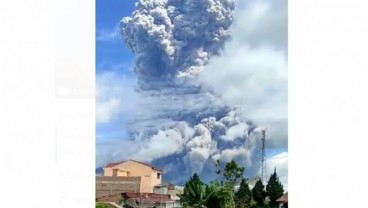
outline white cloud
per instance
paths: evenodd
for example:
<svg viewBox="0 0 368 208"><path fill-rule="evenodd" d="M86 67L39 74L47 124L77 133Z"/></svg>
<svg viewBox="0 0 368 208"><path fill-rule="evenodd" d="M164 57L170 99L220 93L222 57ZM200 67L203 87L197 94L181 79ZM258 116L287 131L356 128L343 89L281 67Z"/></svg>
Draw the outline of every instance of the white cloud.
<svg viewBox="0 0 368 208"><path fill-rule="evenodd" d="M249 126L244 123L239 123L239 124L232 126L227 130L225 135L220 137L226 141L233 141L237 138L241 138L244 137L244 134L248 127Z"/></svg>
<svg viewBox="0 0 368 208"><path fill-rule="evenodd" d="M179 152L184 148L187 141L193 137L194 133L194 129L188 126L188 124L184 122L179 122L176 126L170 129L164 130L160 130L155 134L148 138L143 135L138 135L132 140L123 139L114 141L109 143L98 143L96 152L98 160L96 162L98 167L102 166L109 162L120 161L130 159L134 159L142 161L150 162L155 159L163 157Z"/></svg>
<svg viewBox="0 0 368 208"><path fill-rule="evenodd" d="M190 148L203 147L210 148L212 144L212 140L210 132L203 124L199 124L195 126L194 127L194 128L196 132L196 136L191 139L186 145Z"/></svg>
<svg viewBox="0 0 368 208"><path fill-rule="evenodd" d="M235 158L243 158L241 166L242 165L246 165L244 166L248 167L252 165L251 158L252 160L251 156L253 151L253 149L248 149L244 147L235 147L231 149L226 149L212 156L213 159L215 160L219 160L225 162L229 162Z"/></svg>
<svg viewBox="0 0 368 208"><path fill-rule="evenodd" d="M230 106L236 106L241 109L244 115L249 119L257 121L287 119L287 65L286 58L281 51L278 51L268 47L256 49L252 49L243 44L233 49L231 49L218 58L212 60L205 71L200 76L201 81L207 86L214 90L215 93L220 95Z"/></svg>
<svg viewBox="0 0 368 208"><path fill-rule="evenodd" d="M104 102L99 103L97 108L96 110L97 122L100 123L108 122L111 118L116 112L120 111L120 107L121 103L120 101L114 98L110 98L112 99L109 99Z"/></svg>
<svg viewBox="0 0 368 208"><path fill-rule="evenodd" d="M96 41L110 41L119 40L120 38L119 33L119 29L120 28L116 27L113 29L100 29L96 31Z"/></svg>
<svg viewBox="0 0 368 208"><path fill-rule="evenodd" d="M210 150L209 148L201 147L194 147L188 152L184 158L185 161L189 164L191 168L193 173L195 172L200 173L202 170L204 163L206 162L210 155Z"/></svg>
<svg viewBox="0 0 368 208"><path fill-rule="evenodd" d="M272 1L251 1L244 4L240 4L241 8L237 12L236 22L232 29L233 39L226 46L221 56L213 57L199 76L199 81L214 92L218 96L229 106L236 106L244 119L252 120L256 125L260 125L267 128L267 137L270 141L269 144L273 146L283 146L287 145L287 120L288 115L287 111L288 105L287 93L288 83L287 58L287 1L283 0L278 0L279 5Z"/></svg>
<svg viewBox="0 0 368 208"><path fill-rule="evenodd" d="M149 161L159 158L181 151L188 139L192 136L194 132L185 122L180 123L174 128L166 130L159 130L157 134L153 135L151 138L140 141L139 139L135 140L137 146L139 146L139 150L135 153L131 155L132 158L140 160Z"/></svg>
<svg viewBox="0 0 368 208"><path fill-rule="evenodd" d="M137 96L134 90L134 80L128 78L115 72L111 72L107 71L96 75L96 123L107 123L117 118L123 114L129 114L134 108L137 98Z"/></svg>
<svg viewBox="0 0 368 208"><path fill-rule="evenodd" d="M195 172L200 173L202 169L204 164L213 152L216 151L216 145L212 139L209 129L204 125L203 124L199 124L195 126L194 125L195 135L192 139L191 137L190 141L186 144L186 146L189 150L186 155L184 159L190 166L192 168L192 172Z"/></svg>
<svg viewBox="0 0 368 208"><path fill-rule="evenodd" d="M131 141L122 139L123 140L116 140L109 142L100 142L96 144L96 167L102 167L109 163L114 162L119 162L126 159L129 159L129 156L134 153L137 149L135 145L134 144L133 146Z"/></svg>
<svg viewBox="0 0 368 208"><path fill-rule="evenodd" d="M234 24L233 36L239 42L246 42L252 46L256 47L262 45L271 45L279 49L287 51L288 39L288 0L251 0L249 1L239 1L238 10L236 14L236 18Z"/></svg>

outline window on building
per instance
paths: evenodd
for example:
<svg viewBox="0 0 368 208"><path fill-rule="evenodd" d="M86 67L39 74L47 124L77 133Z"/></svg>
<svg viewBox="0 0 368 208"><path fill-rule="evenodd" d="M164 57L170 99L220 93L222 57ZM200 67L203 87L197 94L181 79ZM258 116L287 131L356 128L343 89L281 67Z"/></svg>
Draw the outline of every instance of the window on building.
<svg viewBox="0 0 368 208"><path fill-rule="evenodd" d="M117 171L117 169L113 169L113 176L117 176L118 169Z"/></svg>
<svg viewBox="0 0 368 208"><path fill-rule="evenodd" d="M161 173L157 173L157 179L160 179L161 175Z"/></svg>

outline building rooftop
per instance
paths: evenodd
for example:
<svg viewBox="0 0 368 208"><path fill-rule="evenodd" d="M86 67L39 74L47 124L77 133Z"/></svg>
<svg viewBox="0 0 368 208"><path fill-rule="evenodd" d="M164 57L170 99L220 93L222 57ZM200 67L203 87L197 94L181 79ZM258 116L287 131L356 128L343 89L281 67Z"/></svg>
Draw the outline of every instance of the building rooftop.
<svg viewBox="0 0 368 208"><path fill-rule="evenodd" d="M122 164L120 163L110 163L105 166L106 167L113 167L119 164Z"/></svg>
<svg viewBox="0 0 368 208"><path fill-rule="evenodd" d="M282 203L287 203L288 201L288 192L287 192L275 201Z"/></svg>
<svg viewBox="0 0 368 208"><path fill-rule="evenodd" d="M156 188L157 187L158 188L172 186L173 187L176 185L169 183L167 184L162 184L154 186Z"/></svg>
<svg viewBox="0 0 368 208"><path fill-rule="evenodd" d="M127 199L135 199L146 200L154 202L174 202L174 200L170 199L170 195L165 195L149 193L126 193L128 192L124 193L123 192L122 196Z"/></svg>
<svg viewBox="0 0 368 208"><path fill-rule="evenodd" d="M124 161L115 163L110 163L105 166L105 168L110 168L123 163L129 161L131 161L142 164L146 166L150 167L154 170L162 172L162 170L151 165L150 164L139 161L133 160L126 160L128 161Z"/></svg>

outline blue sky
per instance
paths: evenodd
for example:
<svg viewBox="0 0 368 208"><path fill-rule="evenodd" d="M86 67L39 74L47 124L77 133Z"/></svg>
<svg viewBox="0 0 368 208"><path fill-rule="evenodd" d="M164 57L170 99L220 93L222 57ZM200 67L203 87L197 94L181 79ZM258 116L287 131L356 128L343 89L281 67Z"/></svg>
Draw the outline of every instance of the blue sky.
<svg viewBox="0 0 368 208"><path fill-rule="evenodd" d="M125 16L129 16L133 12L135 0L96 0L96 73L97 75L107 71L126 76L133 80L134 76L131 70L134 58L133 54L128 50L126 48L122 42L119 35L118 26L121 19ZM96 125L96 137L97 142L104 142L127 137L126 133L122 127L122 123L118 122L109 122L107 123L101 123Z"/></svg>
<svg viewBox="0 0 368 208"><path fill-rule="evenodd" d="M127 65L132 64L133 60L133 54L126 49L123 44L118 34L118 26L120 21L122 17L131 15L132 11L134 10L134 6L135 0L96 0L96 69L98 73L104 70L117 70L120 72L129 74Z"/></svg>

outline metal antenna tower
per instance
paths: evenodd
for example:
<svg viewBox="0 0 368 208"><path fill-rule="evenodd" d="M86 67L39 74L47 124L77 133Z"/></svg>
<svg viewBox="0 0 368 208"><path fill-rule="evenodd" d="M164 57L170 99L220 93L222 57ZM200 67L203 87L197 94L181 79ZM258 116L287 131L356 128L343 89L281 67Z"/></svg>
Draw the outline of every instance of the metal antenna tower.
<svg viewBox="0 0 368 208"><path fill-rule="evenodd" d="M266 178L266 161L265 148L266 130L266 129L261 127L253 126L248 130L247 135L246 142L248 146L249 144L249 138L251 133L256 132L261 132L261 177L258 177L262 182L264 185L266 181L265 176Z"/></svg>
<svg viewBox="0 0 368 208"><path fill-rule="evenodd" d="M266 170L266 163L265 146L265 140L266 136L265 129L263 129L262 132L262 139L261 137L262 143L262 155L261 172L261 176L263 184L265 184L266 180L265 182Z"/></svg>

